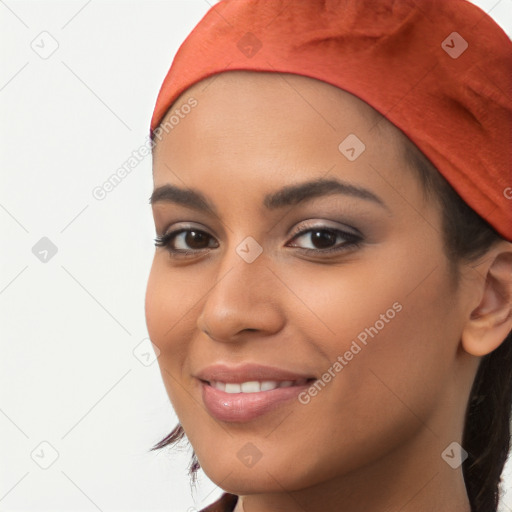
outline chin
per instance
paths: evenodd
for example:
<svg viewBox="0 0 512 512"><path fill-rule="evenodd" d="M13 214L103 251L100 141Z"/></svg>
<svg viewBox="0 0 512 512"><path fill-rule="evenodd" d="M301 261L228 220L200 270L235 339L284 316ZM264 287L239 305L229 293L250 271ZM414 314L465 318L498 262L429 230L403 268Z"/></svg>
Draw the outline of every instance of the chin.
<svg viewBox="0 0 512 512"><path fill-rule="evenodd" d="M275 452L269 457L262 456L251 468L238 459L235 451L228 450L235 455L221 457L217 454L213 454L206 459L198 457L201 467L210 480L227 492L238 495L282 492L284 487L287 491L297 491L317 484L324 480L329 479L329 475L325 474L325 468L322 470L316 467L314 463L309 464L296 454L287 458L283 453L278 458ZM289 463L297 460L301 463Z"/></svg>

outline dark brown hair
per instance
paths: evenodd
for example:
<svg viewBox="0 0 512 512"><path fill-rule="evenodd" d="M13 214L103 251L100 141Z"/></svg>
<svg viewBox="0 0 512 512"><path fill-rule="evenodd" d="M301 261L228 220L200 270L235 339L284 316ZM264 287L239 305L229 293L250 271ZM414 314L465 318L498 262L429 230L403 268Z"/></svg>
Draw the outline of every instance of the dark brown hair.
<svg viewBox="0 0 512 512"><path fill-rule="evenodd" d="M500 346L481 360L470 393L465 417L462 446L469 455L462 467L465 484L472 512L496 512L498 506L501 477L510 447L510 424L512 408L512 333L511 331ZM458 281L460 264L470 264L482 256L496 243L503 239L489 224L467 205L419 149L407 139L404 146L406 163L418 174L426 197L438 201L442 214L442 233L445 251L454 272L455 281ZM157 450L167 446L177 445L187 437L179 422L168 435L150 449ZM196 455L193 450L188 473L195 484L200 466Z"/></svg>

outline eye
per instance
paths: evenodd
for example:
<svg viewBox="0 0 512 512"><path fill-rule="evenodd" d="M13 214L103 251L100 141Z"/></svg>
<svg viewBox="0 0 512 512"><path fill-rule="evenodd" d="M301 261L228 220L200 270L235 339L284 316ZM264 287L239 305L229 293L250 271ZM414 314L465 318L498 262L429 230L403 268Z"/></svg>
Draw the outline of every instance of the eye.
<svg viewBox="0 0 512 512"><path fill-rule="evenodd" d="M289 245L292 247L298 247L303 253L318 255L345 251L359 246L363 240L362 236L326 226L319 226L312 228L300 231L294 236L292 240L297 240L301 238L307 240L308 236L313 248L301 247L295 244ZM182 228L162 235L155 238L155 246L160 247L165 247L172 257L185 257L195 255L200 251L204 251L220 246L215 242L213 237L204 231L194 228ZM214 241L213 245L209 242Z"/></svg>
<svg viewBox="0 0 512 512"><path fill-rule="evenodd" d="M211 248L212 246L208 244L209 240L213 240L212 236L205 232L195 228L183 228L155 237L155 246L160 247L165 247L170 254L177 257L181 255L187 256L203 250ZM217 245L213 245L213 247L218 247L218 243Z"/></svg>
<svg viewBox="0 0 512 512"><path fill-rule="evenodd" d="M307 241L308 237L313 248L302 248L303 251L310 254L317 254L338 252L345 251L351 248L358 247L363 240L362 236L325 226L316 227L301 231L292 240L303 238ZM296 245L292 245L294 248ZM336 244L337 239L338 243Z"/></svg>

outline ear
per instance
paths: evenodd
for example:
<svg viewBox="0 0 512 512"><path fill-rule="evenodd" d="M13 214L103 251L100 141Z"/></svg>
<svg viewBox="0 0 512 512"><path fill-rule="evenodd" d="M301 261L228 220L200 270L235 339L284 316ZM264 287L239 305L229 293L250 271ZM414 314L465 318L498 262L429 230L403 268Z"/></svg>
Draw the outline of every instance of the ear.
<svg viewBox="0 0 512 512"><path fill-rule="evenodd" d="M512 330L512 243L504 241L499 243L486 253L482 260L474 269L480 276L471 283L476 289L476 307L472 306L461 336L462 344L465 351L475 356L484 356L498 348Z"/></svg>

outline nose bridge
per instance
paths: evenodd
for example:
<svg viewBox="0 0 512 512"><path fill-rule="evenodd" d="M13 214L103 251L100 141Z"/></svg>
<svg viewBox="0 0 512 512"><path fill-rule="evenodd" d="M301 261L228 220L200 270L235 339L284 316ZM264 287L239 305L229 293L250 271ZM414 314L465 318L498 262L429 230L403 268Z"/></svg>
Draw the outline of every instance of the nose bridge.
<svg viewBox="0 0 512 512"><path fill-rule="evenodd" d="M268 331L279 328L281 320L275 299L276 295L275 287L269 285L269 281L276 279L268 266L268 261L262 247L253 238L248 237L239 244L227 250L218 266L218 270L215 275L215 281L206 295L201 312L198 319L198 326L201 330L205 330L215 339L228 341L239 332L247 329Z"/></svg>

